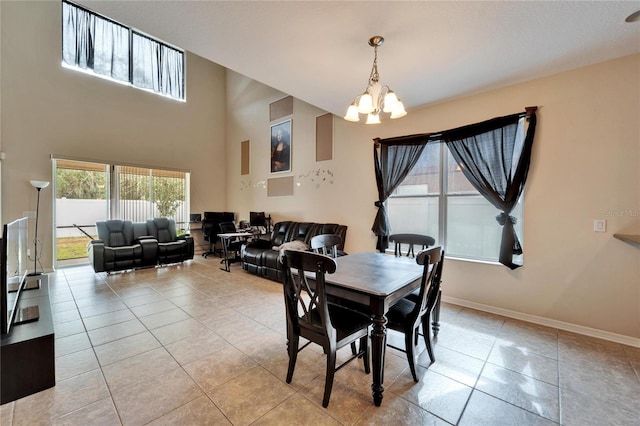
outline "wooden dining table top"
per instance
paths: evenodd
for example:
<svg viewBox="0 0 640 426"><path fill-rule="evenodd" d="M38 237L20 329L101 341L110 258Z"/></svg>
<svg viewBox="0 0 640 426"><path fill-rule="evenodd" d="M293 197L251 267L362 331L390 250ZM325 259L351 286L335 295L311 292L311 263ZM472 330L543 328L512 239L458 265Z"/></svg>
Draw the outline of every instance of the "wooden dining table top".
<svg viewBox="0 0 640 426"><path fill-rule="evenodd" d="M414 282L421 277L423 269L413 258L397 257L388 254L368 252L361 252L336 258L337 266L336 271L332 274L326 274L325 281L329 284L338 285L352 290L364 292L381 297L386 297Z"/></svg>

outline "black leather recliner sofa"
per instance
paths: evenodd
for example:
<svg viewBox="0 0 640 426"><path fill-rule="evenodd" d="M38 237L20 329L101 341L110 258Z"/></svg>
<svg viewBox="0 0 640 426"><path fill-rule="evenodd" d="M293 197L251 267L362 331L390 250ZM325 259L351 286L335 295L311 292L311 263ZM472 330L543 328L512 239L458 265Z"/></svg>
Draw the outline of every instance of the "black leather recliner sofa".
<svg viewBox="0 0 640 426"><path fill-rule="evenodd" d="M193 238L188 234L176 236L175 222L171 219L163 218L158 218L144 222L135 222L124 220L117 220L97 221L96 226L98 234L98 239L91 240L87 247L89 260L95 272L112 272L154 266L158 264L163 264L179 262L193 258L194 252L194 245Z"/></svg>
<svg viewBox="0 0 640 426"><path fill-rule="evenodd" d="M310 246L311 237L322 234L337 234L342 238L342 242L338 249L339 255L344 255L344 244L346 239L347 225L331 224L333 223L324 224L309 222L301 222L285 221L274 224L270 240L262 239L253 241L244 246L241 254L242 258L243 269L257 275L281 282L283 277L278 262L279 251L272 249L288 242L299 240Z"/></svg>

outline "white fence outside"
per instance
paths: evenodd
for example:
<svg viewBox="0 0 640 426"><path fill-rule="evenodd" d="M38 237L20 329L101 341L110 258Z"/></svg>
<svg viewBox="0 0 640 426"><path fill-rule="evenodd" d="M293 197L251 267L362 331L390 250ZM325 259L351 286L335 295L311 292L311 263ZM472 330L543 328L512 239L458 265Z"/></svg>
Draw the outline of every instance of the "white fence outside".
<svg viewBox="0 0 640 426"><path fill-rule="evenodd" d="M75 224L79 226L86 232L91 235L96 235L95 225L96 221L107 219L109 214L108 200L74 199L56 199L56 238L73 237L84 236L81 232L73 226ZM135 222L146 220L149 216L148 212L152 212L152 217L159 217L160 215L154 204L148 201L143 200L128 201L120 201L120 208L121 212L127 212L127 219ZM184 226L186 214L183 207L183 202L178 207L175 218L178 230Z"/></svg>

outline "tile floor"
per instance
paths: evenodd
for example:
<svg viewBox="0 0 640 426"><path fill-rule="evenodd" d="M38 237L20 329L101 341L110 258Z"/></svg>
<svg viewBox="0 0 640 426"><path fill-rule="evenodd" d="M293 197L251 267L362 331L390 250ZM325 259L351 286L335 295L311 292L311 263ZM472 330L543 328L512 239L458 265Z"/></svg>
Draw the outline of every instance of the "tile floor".
<svg viewBox="0 0 640 426"><path fill-rule="evenodd" d="M50 281L56 336L56 387L1 406L1 425L174 425L224 424L245 425L327 424L464 425L640 425L640 349L634 348L455 306L443 304L441 331L435 347L437 361L429 367L426 351L419 356L420 383L413 383L404 354L388 348L383 406L373 406L370 390L371 376L364 374L360 359L337 372L329 408L321 408L324 379L324 356L314 344L301 352L291 385L285 383L287 363L283 298L280 284L250 275L234 265L230 274L219 270L218 258L197 258L187 264L109 275L93 273L89 266L57 270ZM390 335L397 345L403 345L400 335Z"/></svg>

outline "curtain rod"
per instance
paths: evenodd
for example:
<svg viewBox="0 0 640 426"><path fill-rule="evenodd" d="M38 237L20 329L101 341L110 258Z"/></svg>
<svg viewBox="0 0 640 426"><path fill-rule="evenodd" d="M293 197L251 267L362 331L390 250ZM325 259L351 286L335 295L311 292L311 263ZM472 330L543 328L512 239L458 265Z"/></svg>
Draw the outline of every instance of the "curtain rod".
<svg viewBox="0 0 640 426"><path fill-rule="evenodd" d="M443 134L450 131L456 129L451 129L449 130L432 133L417 134L401 136L396 138L387 138L390 139L394 139L396 140L402 138L413 139L417 137L423 137L433 141L441 138ZM538 108L537 106L530 106L524 108L525 112L520 114L524 115L529 122L530 116L536 112ZM377 137L373 139L375 148L379 148L381 144L381 138ZM489 121L493 119L491 119L484 121ZM511 115L516 115L515 113ZM478 124L477 122L473 124ZM466 127L465 125L461 127Z"/></svg>

